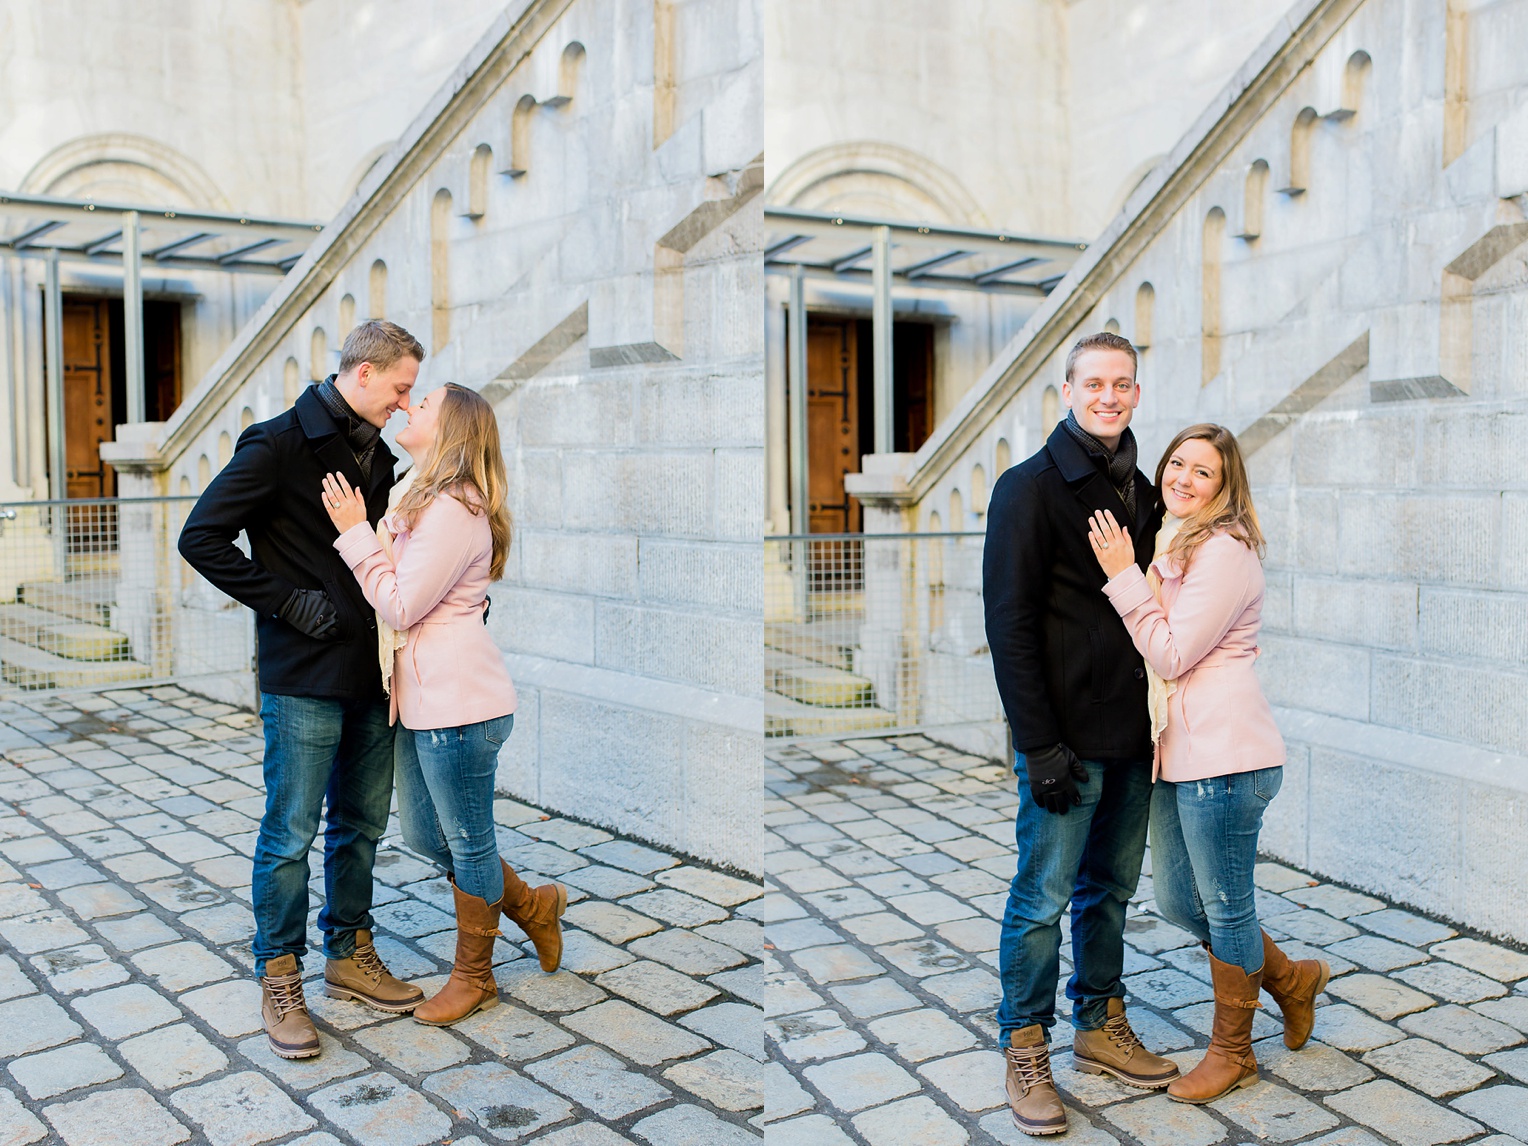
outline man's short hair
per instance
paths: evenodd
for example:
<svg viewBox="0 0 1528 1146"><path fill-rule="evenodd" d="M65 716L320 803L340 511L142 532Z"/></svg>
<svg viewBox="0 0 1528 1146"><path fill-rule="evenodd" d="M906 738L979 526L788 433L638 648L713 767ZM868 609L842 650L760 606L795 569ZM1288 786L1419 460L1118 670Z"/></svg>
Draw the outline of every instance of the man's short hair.
<svg viewBox="0 0 1528 1146"><path fill-rule="evenodd" d="M1065 382L1072 383L1075 363L1082 354L1090 350L1104 349L1123 352L1128 355L1132 363L1132 375L1134 376L1138 367L1138 356L1135 348L1126 338L1111 332L1105 331L1082 337L1070 350L1065 363Z"/></svg>
<svg viewBox="0 0 1528 1146"><path fill-rule="evenodd" d="M369 320L356 326L344 340L338 372L344 373L355 368L366 361L379 371L386 370L406 356L420 362L424 360L426 352L420 342L400 325L384 320Z"/></svg>

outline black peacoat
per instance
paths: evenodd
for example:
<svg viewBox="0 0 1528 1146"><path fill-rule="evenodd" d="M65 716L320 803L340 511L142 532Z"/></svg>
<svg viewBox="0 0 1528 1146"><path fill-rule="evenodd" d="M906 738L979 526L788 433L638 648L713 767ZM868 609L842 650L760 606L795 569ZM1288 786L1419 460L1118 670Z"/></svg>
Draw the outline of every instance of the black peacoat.
<svg viewBox="0 0 1528 1146"><path fill-rule="evenodd" d="M1108 509L1125 526L1126 506L1102 465L1060 424L1039 452L1000 476L991 494L983 566L983 588L987 635L997 684L1017 752L1027 752L1064 743L1082 760L1145 760L1152 756L1144 663L1120 617L1102 591L1107 580L1088 542L1088 519L1095 510ZM1148 566L1163 511L1150 478L1136 470L1137 515L1131 530L1140 567Z"/></svg>
<svg viewBox="0 0 1528 1146"><path fill-rule="evenodd" d="M374 525L384 513L394 478L395 455L379 441L372 461L370 481L363 484L359 466L337 423L309 386L288 411L243 431L232 458L197 500L180 535L178 550L210 583L256 612L259 676L262 693L358 700L383 700L374 612L363 596L356 578L332 545L337 533L321 501L322 477L329 472L343 473L352 486L365 489L369 521ZM280 611L295 588L324 590L337 607L339 638L315 640L279 618ZM248 535L251 556L246 557L234 543L241 530Z"/></svg>

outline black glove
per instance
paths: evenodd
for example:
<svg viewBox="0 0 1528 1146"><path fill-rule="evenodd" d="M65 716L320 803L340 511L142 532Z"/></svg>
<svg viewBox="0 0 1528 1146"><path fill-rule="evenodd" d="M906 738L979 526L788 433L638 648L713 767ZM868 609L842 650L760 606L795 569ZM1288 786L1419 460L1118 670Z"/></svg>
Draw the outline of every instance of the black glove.
<svg viewBox="0 0 1528 1146"><path fill-rule="evenodd" d="M487 624L489 615L491 610L491 598L485 598L483 605L483 613L482 618L485 625Z"/></svg>
<svg viewBox="0 0 1528 1146"><path fill-rule="evenodd" d="M339 639L337 608L323 590L299 589L295 589L279 613L281 618L311 638L322 640Z"/></svg>
<svg viewBox="0 0 1528 1146"><path fill-rule="evenodd" d="M1076 784L1088 782L1089 776L1084 766L1065 744L1058 744L1053 748L1037 750L1026 754L1026 766L1031 793L1036 803L1048 812L1063 814L1072 806L1080 804L1081 800Z"/></svg>

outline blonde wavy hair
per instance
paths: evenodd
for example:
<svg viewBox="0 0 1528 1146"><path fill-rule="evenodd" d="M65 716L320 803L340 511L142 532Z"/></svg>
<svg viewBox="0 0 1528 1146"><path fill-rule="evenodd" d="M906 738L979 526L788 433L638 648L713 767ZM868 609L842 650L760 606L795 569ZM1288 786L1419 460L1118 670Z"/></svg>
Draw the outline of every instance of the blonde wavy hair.
<svg viewBox="0 0 1528 1146"><path fill-rule="evenodd" d="M1163 454L1156 471L1155 482L1158 496L1164 498L1163 477L1171 457L1185 441L1202 440L1210 444L1219 454L1222 465L1221 485L1216 494L1184 523L1167 551L1185 570L1197 549L1215 533L1224 531L1254 551L1261 560L1265 553L1265 542L1251 495L1250 484L1237 440L1231 431L1217 424L1201 423L1184 428L1172 440Z"/></svg>
<svg viewBox="0 0 1528 1146"><path fill-rule="evenodd" d="M507 506L507 476L496 419L489 403L475 391L448 382L443 388L437 419L435 440L413 483L395 508L404 526L412 530L420 512L438 495L455 493L474 515L487 513L492 536L491 580L501 579L512 539L512 518Z"/></svg>

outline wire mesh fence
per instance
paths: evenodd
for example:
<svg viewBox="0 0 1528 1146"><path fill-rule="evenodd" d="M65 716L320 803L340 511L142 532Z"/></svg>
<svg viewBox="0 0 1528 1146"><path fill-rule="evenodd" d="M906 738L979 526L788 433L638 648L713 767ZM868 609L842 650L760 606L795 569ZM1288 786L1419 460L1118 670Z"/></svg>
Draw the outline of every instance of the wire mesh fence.
<svg viewBox="0 0 1528 1146"><path fill-rule="evenodd" d="M960 725L991 725L1002 720L986 639L981 594L982 533L779 536L765 539L766 729L769 736L794 737Z"/></svg>
<svg viewBox="0 0 1528 1146"><path fill-rule="evenodd" d="M80 499L26 502L0 506L0 679L10 686L33 690L103 687L192 678L229 677L234 695L246 688L253 655L253 629L250 612L206 582L177 554L176 540L195 497L135 499Z"/></svg>

